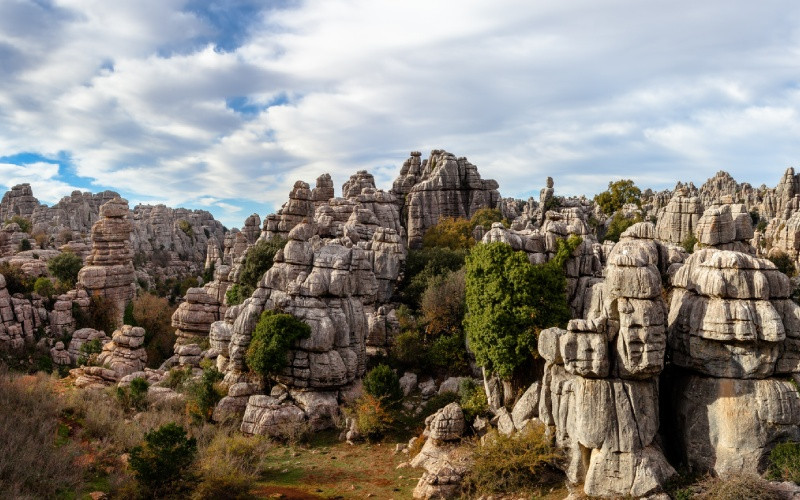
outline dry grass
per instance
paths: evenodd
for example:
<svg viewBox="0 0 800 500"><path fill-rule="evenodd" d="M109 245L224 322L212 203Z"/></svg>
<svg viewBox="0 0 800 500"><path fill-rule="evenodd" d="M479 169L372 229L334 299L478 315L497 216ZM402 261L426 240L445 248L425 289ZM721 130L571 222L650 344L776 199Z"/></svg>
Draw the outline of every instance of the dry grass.
<svg viewBox="0 0 800 500"><path fill-rule="evenodd" d="M48 498L58 491L72 491L81 487L84 471L77 460L81 454L80 448L68 438L69 429L59 423L62 404L59 398L54 396L54 380L45 374L22 376L8 373L4 367L0 367L0 436L0 498Z"/></svg>
<svg viewBox="0 0 800 500"><path fill-rule="evenodd" d="M783 498L768 481L753 475L741 475L724 480L708 476L688 487L674 493L675 498L705 500L778 500Z"/></svg>

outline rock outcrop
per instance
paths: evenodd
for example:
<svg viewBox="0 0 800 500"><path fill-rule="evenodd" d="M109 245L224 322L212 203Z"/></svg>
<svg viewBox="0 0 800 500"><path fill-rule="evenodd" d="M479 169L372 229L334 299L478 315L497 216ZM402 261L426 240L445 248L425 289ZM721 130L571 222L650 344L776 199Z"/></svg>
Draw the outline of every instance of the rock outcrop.
<svg viewBox="0 0 800 500"><path fill-rule="evenodd" d="M414 498L424 499L441 498L452 498L459 493L463 477L469 470L472 464L471 452L467 449L458 445L466 429L466 425L462 409L457 403L451 403L426 419L426 428L424 433L427 438L421 450L411 461L411 466L424 468L424 472L413 492Z"/></svg>
<svg viewBox="0 0 800 500"><path fill-rule="evenodd" d="M410 159L404 164L399 177L394 183L392 192L402 204L402 212L408 216L407 227L409 247L416 248L421 246L423 236L426 230L439 222L441 217L462 217L469 218L479 209L496 207L500 199L497 181L481 179L476 167L463 157L457 158L452 154L442 150L433 150L429 159L420 164L418 155L413 152Z"/></svg>
<svg viewBox="0 0 800 500"><path fill-rule="evenodd" d="M145 333L144 329L140 327L133 327L129 325L123 325L120 329L115 331L112 336L112 340L104 345L102 351L98 356L97 363L101 366L106 367L115 374L115 380L121 379L127 375L144 370L147 359L146 353L143 346Z"/></svg>
<svg viewBox="0 0 800 500"><path fill-rule="evenodd" d="M656 225L656 238L666 243L681 245L693 234L703 212L703 207L700 199L695 196L690 196L688 189L683 188L677 190L659 218Z"/></svg>
<svg viewBox="0 0 800 500"><path fill-rule="evenodd" d="M286 238L291 230L297 225L304 221L310 221L314 218L315 206L312 197L312 193L308 183L301 181L297 181L294 186L289 195L289 201L275 214L268 215L265 219L262 233L262 237L269 240L276 236Z"/></svg>
<svg viewBox="0 0 800 500"><path fill-rule="evenodd" d="M651 238L655 229L648 223L640 223L626 232L610 254L605 282L594 285L591 310L586 320L570 320L567 330L553 328L541 331L537 349L546 362L537 417L553 429L557 445L567 451L567 480L576 485L582 484L586 495L605 497L642 497L662 492L665 481L676 473L664 457L656 438L659 425L658 376L663 368L666 343L666 309L662 299L659 267L666 252Z"/></svg>
<svg viewBox="0 0 800 500"><path fill-rule="evenodd" d="M130 221L127 201L117 198L103 205L100 210L100 219L92 228L92 253L88 258L86 264L80 271L78 277L78 288L87 290L90 296L103 296L115 305L120 323L127 303L135 297L135 286L136 276L134 270L130 239L132 227Z"/></svg>
<svg viewBox="0 0 800 500"><path fill-rule="evenodd" d="M786 378L800 371L800 307L789 299L790 280L770 262L744 253L707 248L694 252L673 277L674 290L669 315L669 343L678 376L673 390L674 414L683 459L694 469L711 471L721 476L763 472L767 455L773 444L788 439L800 441L800 394Z"/></svg>

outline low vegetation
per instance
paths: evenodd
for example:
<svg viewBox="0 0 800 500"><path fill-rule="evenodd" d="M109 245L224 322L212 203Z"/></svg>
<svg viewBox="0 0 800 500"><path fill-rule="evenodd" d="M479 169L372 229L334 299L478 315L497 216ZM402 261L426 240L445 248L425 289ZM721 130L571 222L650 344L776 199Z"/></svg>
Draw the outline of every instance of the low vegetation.
<svg viewBox="0 0 800 500"><path fill-rule="evenodd" d="M228 305L240 304L246 299L251 296L257 286L259 281L268 270L272 267L275 255L285 246L288 240L276 237L268 241L263 240L258 242L248 250L245 256L237 282L229 288L226 294L226 301Z"/></svg>
<svg viewBox="0 0 800 500"><path fill-rule="evenodd" d="M48 261L47 267L51 275L56 278L65 290L73 288L76 284L79 272L83 264L81 258L75 254L67 251L62 253Z"/></svg>
<svg viewBox="0 0 800 500"><path fill-rule="evenodd" d="M262 313L253 333L251 342L248 348L245 359L248 367L255 372L265 377L275 374L286 366L289 348L298 340L308 338L312 331L307 324L291 315L271 310L267 310Z"/></svg>

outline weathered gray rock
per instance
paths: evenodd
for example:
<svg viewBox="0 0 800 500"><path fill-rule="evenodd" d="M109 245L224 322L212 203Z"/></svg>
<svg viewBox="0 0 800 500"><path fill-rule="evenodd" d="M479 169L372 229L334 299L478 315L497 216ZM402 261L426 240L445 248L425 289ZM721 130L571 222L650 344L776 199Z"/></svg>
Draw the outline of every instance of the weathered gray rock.
<svg viewBox="0 0 800 500"><path fill-rule="evenodd" d="M465 424L462 410L457 403L451 403L426 419L426 426L425 435L429 436L419 454L412 459L411 466L425 468L424 472L413 492L414 498L450 498L458 493L464 476L470 468L472 463L471 452L465 447L460 447L458 443L465 428Z"/></svg>
<svg viewBox="0 0 800 500"><path fill-rule="evenodd" d="M703 206L701 200L695 196L690 196L686 188L677 190L662 214L659 218L656 225L656 238L661 241L678 245L682 244L689 237L693 234L703 212Z"/></svg>
<svg viewBox="0 0 800 500"><path fill-rule="evenodd" d="M123 325L119 330L115 331L110 342L106 343L97 358L98 365L106 366L115 373L117 381L126 375L139 371L143 371L146 364L147 356L143 346L145 333L144 329L140 327L133 327L129 325Z"/></svg>

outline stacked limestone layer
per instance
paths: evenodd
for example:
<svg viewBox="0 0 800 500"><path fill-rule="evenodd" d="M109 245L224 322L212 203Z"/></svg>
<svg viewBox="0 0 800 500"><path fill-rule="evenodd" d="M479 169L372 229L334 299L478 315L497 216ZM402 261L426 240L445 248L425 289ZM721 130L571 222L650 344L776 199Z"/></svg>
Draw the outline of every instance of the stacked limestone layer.
<svg viewBox="0 0 800 500"><path fill-rule="evenodd" d="M22 231L20 227L17 223L12 222L4 224L0 230L0 257L10 257L19 252L20 246L23 240L28 239L32 244L30 235L27 233Z"/></svg>
<svg viewBox="0 0 800 500"><path fill-rule="evenodd" d="M385 349L391 346L395 337L400 331L400 325L393 307L389 305L383 305L374 310L367 313L367 332L366 344L368 347L381 348Z"/></svg>
<svg viewBox="0 0 800 500"><path fill-rule="evenodd" d="M147 360L146 352L143 346L145 333L144 329L140 327L133 327L129 325L123 325L120 329L115 331L112 336L112 340L104 345L102 351L97 358L98 365L105 367L113 372L117 380L132 373L143 371Z"/></svg>
<svg viewBox="0 0 800 500"><path fill-rule="evenodd" d="M89 328L82 328L74 332L68 346L67 351L70 357L71 363L77 363L79 358L81 357L81 347L85 344L92 341L97 340L101 343L101 346L103 346L112 340L108 337L105 332Z"/></svg>
<svg viewBox="0 0 800 500"><path fill-rule="evenodd" d="M700 199L696 196L690 196L688 189L683 188L676 191L669 203L659 217L656 226L656 238L666 243L681 245L693 234L703 212L703 207Z"/></svg>
<svg viewBox="0 0 800 500"><path fill-rule="evenodd" d="M641 222L625 233L609 257L606 280L595 286L591 312L586 320L571 320L567 330L553 328L541 331L537 349L546 362L537 417L552 429L558 446L568 454L566 472L569 483L581 485L586 495L604 497L642 497L662 492L665 481L676 473L665 459L656 439L659 426L658 377L664 365L666 337L666 309L662 299L659 265L664 265L665 250L653 240L653 225Z"/></svg>
<svg viewBox="0 0 800 500"><path fill-rule="evenodd" d="M304 221L310 221L314 218L315 206L312 197L312 193L308 183L301 181L297 181L294 186L289 195L289 201L275 214L268 215L265 219L262 234L262 238L269 240L276 236L286 238L291 230L297 225Z"/></svg>
<svg viewBox="0 0 800 500"><path fill-rule="evenodd" d="M326 203L335 196L334 189L334 185L330 174L326 173L317 178L315 187L312 191L312 200L316 208Z"/></svg>
<svg viewBox="0 0 800 500"><path fill-rule="evenodd" d="M10 191L7 191L0 202L0 221L4 221L15 216L20 216L29 220L33 213L40 205L38 200L34 196L30 184L26 183L13 186Z"/></svg>
<svg viewBox="0 0 800 500"><path fill-rule="evenodd" d="M472 466L471 452L459 446L462 437L467 427L462 409L457 403L451 403L427 418L424 434L427 439L421 450L409 464L413 467L422 467L424 471L413 492L414 498L424 499L439 498L453 498L460 493L462 479Z"/></svg>
<svg viewBox="0 0 800 500"><path fill-rule="evenodd" d="M481 179L476 167L463 157L457 158L452 154L441 150L433 150L429 159L420 165L414 154L404 165L399 178L394 183L393 193L402 204L404 214L408 216L407 226L409 247L416 248L421 247L423 234L429 228L437 224L442 217L458 217L469 218L481 208L495 208L500 200L497 181Z"/></svg>
<svg viewBox="0 0 800 500"><path fill-rule="evenodd" d="M185 301L181 303L172 316L172 327L176 329L177 343L182 344L193 343L207 337L212 323L221 319L224 312L224 307L218 297L214 294L212 286L206 285L206 288L190 288L185 295Z"/></svg>
<svg viewBox="0 0 800 500"><path fill-rule="evenodd" d="M92 228L92 253L87 259L86 265L80 271L78 277L78 288L87 290L89 295L105 297L115 304L120 321L126 305L135 297L135 286L136 276L133 265L133 258L130 239L132 227L129 217L128 203L119 197L103 205L100 210L100 219Z"/></svg>
<svg viewBox="0 0 800 500"><path fill-rule="evenodd" d="M0 274L0 350L20 350L24 345L33 343L37 329L44 328L47 320L47 312L41 300L28 300L19 295L12 297L6 287L5 277Z"/></svg>
<svg viewBox="0 0 800 500"><path fill-rule="evenodd" d="M390 228L377 228L371 240L354 243L349 237L324 241L318 236L318 227L312 223L300 223L289 232L287 245L275 256L275 263L262 279L253 295L242 304L228 308L224 320L212 324L210 330L211 346L219 353L217 364L226 370L226 381L232 384L245 378L244 358L254 327L263 311L269 309L291 313L311 326L311 337L298 342L290 352L288 366L273 379L288 390L289 397L277 402L269 397L253 395L248 405L243 429L247 432L272 432L284 418L300 416L319 428L330 425L331 408L336 408L340 394L363 375L366 359L366 341L368 330L367 311L385 294L391 292L391 283L397 279L405 252L399 235Z"/></svg>
<svg viewBox="0 0 800 500"><path fill-rule="evenodd" d="M76 323L72 313L74 305L84 311L89 307L90 303L89 297L85 290L70 290L69 292L58 296L53 304L53 309L49 313L49 324L51 334L55 336L60 335L67 335L71 333L75 330Z"/></svg>
<svg viewBox="0 0 800 500"><path fill-rule="evenodd" d="M695 229L697 241L702 246L714 247L723 250L734 250L755 254L755 249L749 244L754 235L751 217L743 204L724 204L722 205L714 205L707 209L698 222Z"/></svg>
<svg viewBox="0 0 800 500"><path fill-rule="evenodd" d="M744 253L707 248L692 254L673 278L674 289L669 316L669 341L673 363L680 373L673 391L674 416L684 459L694 469L711 471L721 476L763 472L768 451L779 441L800 439L800 398L795 387L786 378L800 371L800 307L791 300L789 279L770 262Z"/></svg>
<svg viewBox="0 0 800 500"><path fill-rule="evenodd" d="M92 226L99 218L99 211L101 206L115 198L120 197L118 193L111 191L105 191L95 194L75 190L50 208L42 204L36 208L31 216L33 227L33 232L43 231L51 237L55 244L60 245L66 243L68 238L76 240L85 238L90 231Z"/></svg>

